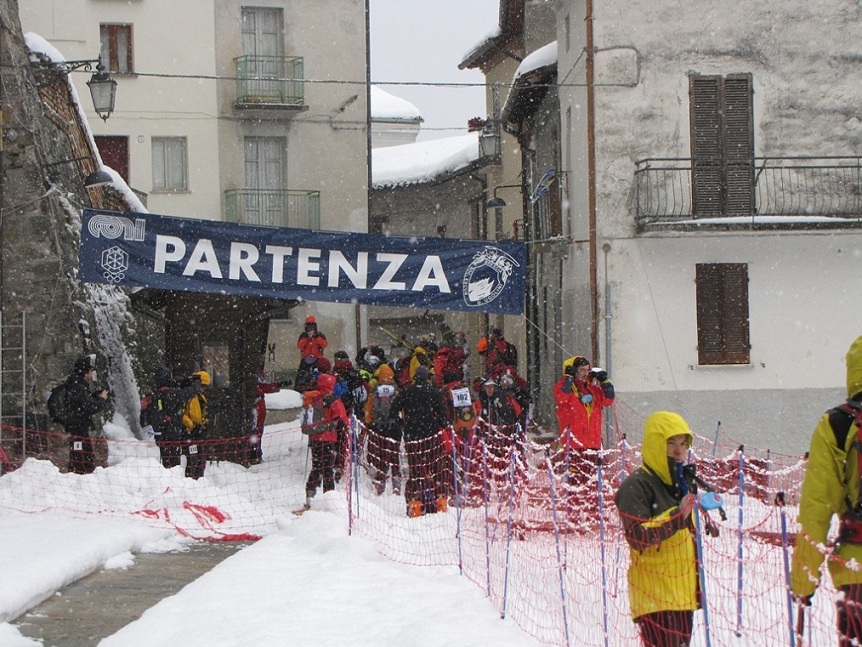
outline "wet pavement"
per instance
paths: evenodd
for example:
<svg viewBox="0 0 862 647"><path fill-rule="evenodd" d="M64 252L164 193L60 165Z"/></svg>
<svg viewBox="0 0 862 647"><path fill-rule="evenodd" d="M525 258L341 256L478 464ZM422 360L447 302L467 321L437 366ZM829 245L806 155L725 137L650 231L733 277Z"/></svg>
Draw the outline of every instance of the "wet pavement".
<svg viewBox="0 0 862 647"><path fill-rule="evenodd" d="M194 543L187 552L136 554L133 565L126 569L99 570L75 582L16 619L13 623L22 635L42 641L44 647L94 647L101 640L140 617L144 612L162 599L171 596L230 556L247 546L250 542Z"/></svg>

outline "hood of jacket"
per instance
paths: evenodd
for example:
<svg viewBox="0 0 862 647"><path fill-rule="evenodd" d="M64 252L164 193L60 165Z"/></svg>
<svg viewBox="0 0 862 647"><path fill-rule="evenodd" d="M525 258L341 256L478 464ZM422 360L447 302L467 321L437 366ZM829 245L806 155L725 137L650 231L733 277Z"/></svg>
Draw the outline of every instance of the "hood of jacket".
<svg viewBox="0 0 862 647"><path fill-rule="evenodd" d="M388 364L384 364L379 367L375 373L378 381L383 384L392 384L394 381L394 371Z"/></svg>
<svg viewBox="0 0 862 647"><path fill-rule="evenodd" d="M658 411L650 415L645 421L642 446L642 453L644 465L650 471L658 476L666 485L674 485L675 477L671 474L667 451L667 439L673 436L683 434L688 437L687 444L691 446L693 439L693 435L686 421L678 414L666 411Z"/></svg>
<svg viewBox="0 0 862 647"><path fill-rule="evenodd" d="M334 388L337 378L333 375L326 373L321 373L317 378L317 388L321 393L328 394L333 393Z"/></svg>
<svg viewBox="0 0 862 647"><path fill-rule="evenodd" d="M846 355L847 389L847 395L848 399L862 393L862 336L859 336L851 345Z"/></svg>

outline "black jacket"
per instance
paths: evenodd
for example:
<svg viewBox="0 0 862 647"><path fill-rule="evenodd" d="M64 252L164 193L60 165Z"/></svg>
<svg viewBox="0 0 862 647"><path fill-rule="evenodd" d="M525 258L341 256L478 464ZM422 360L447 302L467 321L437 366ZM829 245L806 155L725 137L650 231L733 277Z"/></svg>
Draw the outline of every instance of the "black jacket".
<svg viewBox="0 0 862 647"><path fill-rule="evenodd" d="M81 376L71 376L67 381L65 403L66 401L67 417L64 427L66 432L74 436L88 436L91 426L91 416L103 410L106 401L91 391L89 386Z"/></svg>
<svg viewBox="0 0 862 647"><path fill-rule="evenodd" d="M446 410L440 392L429 384L418 384L414 383L398 392L391 405L390 418L403 412L404 424L404 441L420 440L436 435L442 428L447 426Z"/></svg>

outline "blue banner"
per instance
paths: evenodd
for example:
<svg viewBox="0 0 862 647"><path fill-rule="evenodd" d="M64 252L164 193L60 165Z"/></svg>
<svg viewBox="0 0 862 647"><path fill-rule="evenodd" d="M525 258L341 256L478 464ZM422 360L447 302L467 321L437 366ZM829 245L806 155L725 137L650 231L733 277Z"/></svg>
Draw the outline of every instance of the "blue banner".
<svg viewBox="0 0 862 647"><path fill-rule="evenodd" d="M253 226L138 213L84 209L79 260L80 279L86 282L284 299L511 314L522 314L524 306L526 248L522 242L419 238Z"/></svg>

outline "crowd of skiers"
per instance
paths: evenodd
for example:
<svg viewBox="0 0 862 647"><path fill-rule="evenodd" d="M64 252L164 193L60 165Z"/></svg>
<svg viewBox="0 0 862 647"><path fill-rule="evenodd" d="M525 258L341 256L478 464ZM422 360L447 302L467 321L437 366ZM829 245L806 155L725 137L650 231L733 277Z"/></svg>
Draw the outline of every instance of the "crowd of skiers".
<svg viewBox="0 0 862 647"><path fill-rule="evenodd" d="M408 351L395 358L388 358L383 346L372 344L362 348L352 360L344 350L335 353L333 364L323 354L328 343L311 316L297 342L300 358L296 389L303 392L303 430L309 437L313 466L307 482L307 506L320 486L325 491L335 488L346 460L350 415L356 416L362 430L360 441L377 493L384 493L389 483L394 494L404 494L410 516L446 510L451 500L462 494L453 492L454 470L464 470L464 464L453 464L452 455L469 457L478 437L486 438L494 471L505 473L517 434L523 434L532 408L526 381L517 371L517 348L507 340L496 326L475 346L482 359L483 375L471 380L467 360L471 352L463 333L455 332L443 324L439 343L433 335L422 335L414 345L402 337L398 344ZM401 443L407 450L402 482Z"/></svg>

